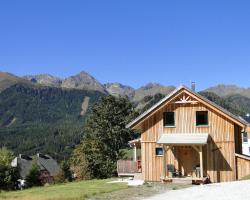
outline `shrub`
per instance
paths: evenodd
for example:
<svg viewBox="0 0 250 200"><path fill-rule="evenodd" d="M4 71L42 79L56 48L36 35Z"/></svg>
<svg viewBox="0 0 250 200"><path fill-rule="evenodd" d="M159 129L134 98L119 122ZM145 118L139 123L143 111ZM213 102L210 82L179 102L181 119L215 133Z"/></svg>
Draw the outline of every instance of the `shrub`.
<svg viewBox="0 0 250 200"><path fill-rule="evenodd" d="M19 173L17 168L15 168L11 167L11 161L13 160L14 156L13 157L13 152L4 147L0 148L0 189L9 190L15 189L17 185L17 181L19 178Z"/></svg>
<svg viewBox="0 0 250 200"><path fill-rule="evenodd" d="M72 180L72 172L71 174L70 166L68 162L64 160L65 161L62 161L60 165L60 169L58 173L55 177L55 182L58 183L71 182Z"/></svg>
<svg viewBox="0 0 250 200"><path fill-rule="evenodd" d="M43 185L42 184L40 177L41 173L40 172L40 168L37 163L37 159L33 159L31 166L28 173L26 177L26 181L27 187L39 186Z"/></svg>

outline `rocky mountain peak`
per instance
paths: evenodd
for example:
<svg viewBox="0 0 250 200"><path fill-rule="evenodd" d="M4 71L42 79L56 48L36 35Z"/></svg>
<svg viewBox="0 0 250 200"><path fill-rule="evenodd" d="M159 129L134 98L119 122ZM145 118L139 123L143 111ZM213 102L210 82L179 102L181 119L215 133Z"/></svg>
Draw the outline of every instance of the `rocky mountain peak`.
<svg viewBox="0 0 250 200"><path fill-rule="evenodd" d="M81 72L73 76L67 77L69 78L64 79L61 86L65 88L70 88L81 89L92 90L99 91L105 93L106 93L104 86L92 76L86 72L85 71L81 71Z"/></svg>
<svg viewBox="0 0 250 200"><path fill-rule="evenodd" d="M158 83L149 83L145 85L138 89L147 90L148 90L156 88L160 88L164 87L164 86Z"/></svg>
<svg viewBox="0 0 250 200"><path fill-rule="evenodd" d="M119 96L129 96L127 97L132 98L134 96L135 92L134 88L118 83L106 83L108 84L104 84L104 86L107 92L110 94L118 97Z"/></svg>
<svg viewBox="0 0 250 200"><path fill-rule="evenodd" d="M23 77L25 79L31 81L31 82L40 84L48 86L59 87L61 86L62 80L60 78L53 76L49 74L41 74L37 75L27 75Z"/></svg>
<svg viewBox="0 0 250 200"><path fill-rule="evenodd" d="M164 86L158 83L149 83L141 87L135 91L134 101L139 102L137 101L141 101L145 96L152 96L158 93L160 93L164 95L166 95L173 91L176 88L173 86Z"/></svg>

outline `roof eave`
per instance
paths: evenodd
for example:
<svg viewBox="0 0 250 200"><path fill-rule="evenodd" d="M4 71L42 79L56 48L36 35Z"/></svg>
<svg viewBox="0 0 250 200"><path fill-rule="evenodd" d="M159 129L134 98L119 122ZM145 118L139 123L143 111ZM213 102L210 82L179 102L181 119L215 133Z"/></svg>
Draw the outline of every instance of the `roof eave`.
<svg viewBox="0 0 250 200"><path fill-rule="evenodd" d="M190 90L190 89L183 85L181 85L181 86L177 88L172 92L149 109L143 113L134 120L125 126L128 128L134 129L136 125L138 125L142 119L149 115L153 111L164 103L181 90L184 89L190 92L194 95L201 99L209 104L210 104L219 110L220 110L230 117L237 121L243 126L249 126L249 123L247 123L242 120L225 109L218 105L206 98L196 92Z"/></svg>
<svg viewBox="0 0 250 200"><path fill-rule="evenodd" d="M153 109L155 109L166 101L175 94L182 89L183 89L186 87L182 85L183 86L181 86L177 88L168 95L161 100L149 109L145 111L145 112L140 115L135 119L127 125L126 124L126 128L132 128L141 120L149 114L155 110Z"/></svg>

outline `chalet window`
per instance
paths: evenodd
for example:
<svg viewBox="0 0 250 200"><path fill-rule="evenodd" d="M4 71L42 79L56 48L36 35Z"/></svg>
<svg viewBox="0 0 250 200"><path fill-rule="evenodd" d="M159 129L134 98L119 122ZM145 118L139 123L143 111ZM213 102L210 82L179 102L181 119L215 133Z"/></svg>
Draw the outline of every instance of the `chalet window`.
<svg viewBox="0 0 250 200"><path fill-rule="evenodd" d="M163 148L159 147L154 150L156 150L155 154L156 152L156 156L163 156Z"/></svg>
<svg viewBox="0 0 250 200"><path fill-rule="evenodd" d="M242 133L243 143L248 143L248 134L245 132Z"/></svg>
<svg viewBox="0 0 250 200"><path fill-rule="evenodd" d="M199 126L208 125L208 112L206 111L197 111L196 114L196 125Z"/></svg>
<svg viewBox="0 0 250 200"><path fill-rule="evenodd" d="M165 112L164 115L164 126L166 127L171 126L169 127L174 126L175 126L175 113L173 112Z"/></svg>

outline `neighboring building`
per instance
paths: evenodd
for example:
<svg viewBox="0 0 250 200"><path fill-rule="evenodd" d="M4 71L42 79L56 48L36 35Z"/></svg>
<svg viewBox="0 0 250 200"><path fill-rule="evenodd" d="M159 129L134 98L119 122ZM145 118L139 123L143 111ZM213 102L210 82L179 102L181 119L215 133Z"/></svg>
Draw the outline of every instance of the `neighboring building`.
<svg viewBox="0 0 250 200"><path fill-rule="evenodd" d="M242 153L245 155L250 156L250 140L248 136L248 133L246 132L244 133L242 133Z"/></svg>
<svg viewBox="0 0 250 200"><path fill-rule="evenodd" d="M245 155L250 156L250 136L249 138L250 131L250 127L248 127L248 131L243 133L242 134L242 153ZM245 115L242 119L246 121L248 124L250 121L250 115L249 113Z"/></svg>
<svg viewBox="0 0 250 200"><path fill-rule="evenodd" d="M212 182L232 181L237 180L246 175L250 174L250 158L242 154L242 135L246 136L249 128L248 123L240 118L235 116L219 106L200 95L194 91L184 86L181 86L144 113L131 122L127 127L141 132L140 142L141 152L141 169L143 180L148 181L170 181L174 179L173 177L186 177L194 181L198 181L202 182L208 179Z"/></svg>
<svg viewBox="0 0 250 200"><path fill-rule="evenodd" d="M26 177L29 172L32 162L33 159L37 159L37 163L40 168L41 172L41 177L42 183L52 183L54 180L54 176L57 175L58 171L59 171L59 167L57 163L53 158L48 155L44 155L39 153L34 157L36 158L33 157L21 154L12 161L11 166L14 167L18 167L20 175L22 179L22 181L23 183Z"/></svg>

